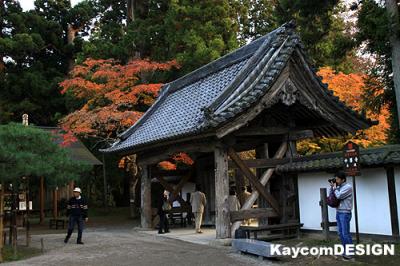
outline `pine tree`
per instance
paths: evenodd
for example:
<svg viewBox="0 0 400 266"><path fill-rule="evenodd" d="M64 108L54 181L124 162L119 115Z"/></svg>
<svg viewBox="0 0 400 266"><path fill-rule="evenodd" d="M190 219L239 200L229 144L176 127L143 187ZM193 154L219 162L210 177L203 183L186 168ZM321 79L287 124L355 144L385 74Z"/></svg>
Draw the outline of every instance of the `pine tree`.
<svg viewBox="0 0 400 266"><path fill-rule="evenodd" d="M75 38L78 29L83 30L93 14L92 10L88 3L84 2L72 8L69 0L58 1L52 0L36 0L34 10L23 12L18 2L13 0L2 0L1 5L1 16L0 21L2 35L0 37L0 57L5 59L0 64L0 97L1 101L0 116L0 123L19 120L23 113L29 113L33 123L43 125L51 125L56 123L60 115L67 112L64 101L64 97L59 93L58 83L64 78L73 64L76 52L80 50L81 38Z"/></svg>

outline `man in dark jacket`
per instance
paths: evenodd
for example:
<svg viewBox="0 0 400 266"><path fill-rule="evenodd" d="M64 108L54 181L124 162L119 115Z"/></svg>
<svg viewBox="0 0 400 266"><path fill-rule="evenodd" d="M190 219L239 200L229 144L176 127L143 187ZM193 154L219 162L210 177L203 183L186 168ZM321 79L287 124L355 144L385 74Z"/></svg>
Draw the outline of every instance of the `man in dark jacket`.
<svg viewBox="0 0 400 266"><path fill-rule="evenodd" d="M82 240L82 236L84 221L88 222L88 207L85 199L81 195L81 189L77 187L73 190L74 196L69 201L67 207L67 216L69 216L68 230L67 235L63 243L67 243L73 231L76 222L78 228L78 233L77 244L83 244Z"/></svg>
<svg viewBox="0 0 400 266"><path fill-rule="evenodd" d="M168 220L166 216L166 213L165 206L169 205L168 198L168 192L166 191L164 191L160 198L159 202L158 203L158 209L157 207L159 217L160 219L159 225L159 229L158 233L161 234L165 233L169 233L169 229ZM163 230L164 228L164 232Z"/></svg>

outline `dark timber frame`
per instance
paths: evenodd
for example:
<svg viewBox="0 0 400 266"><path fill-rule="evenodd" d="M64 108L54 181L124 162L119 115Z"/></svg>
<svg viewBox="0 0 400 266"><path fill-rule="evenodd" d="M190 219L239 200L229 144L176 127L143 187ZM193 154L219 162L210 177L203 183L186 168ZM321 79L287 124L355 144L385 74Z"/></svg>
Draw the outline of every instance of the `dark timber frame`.
<svg viewBox="0 0 400 266"><path fill-rule="evenodd" d="M327 136L336 136L370 127L374 122L355 112L338 100L316 74L307 61L293 23L287 23L274 31L235 51L163 87L157 100L138 122L122 134L117 142L103 152L123 155L136 154L138 163L142 170L141 186L142 192L142 227L151 229L152 221L150 178L157 177L163 186L175 195L177 191L172 189L159 175L154 175L150 172L156 164L179 152L185 152L196 160L193 179L196 183L205 185L204 189L209 203L205 212L206 222L215 223L217 238L229 238L233 235L243 219L256 218L268 220L268 224L283 224L299 223L299 217L297 187L297 176L293 174L284 174L274 171L278 166L299 160L296 150L296 141L304 138ZM253 193L245 201L242 195L238 195L242 205L240 211L229 213L227 201L229 193L229 169L235 170L236 187L243 186L246 178L253 187ZM239 152L257 149L262 147L264 155L251 160L243 160ZM265 206L257 210L250 209L261 194ZM258 169L257 174L252 173L251 167ZM181 185L187 181L183 175ZM274 155L271 159L264 154Z"/></svg>

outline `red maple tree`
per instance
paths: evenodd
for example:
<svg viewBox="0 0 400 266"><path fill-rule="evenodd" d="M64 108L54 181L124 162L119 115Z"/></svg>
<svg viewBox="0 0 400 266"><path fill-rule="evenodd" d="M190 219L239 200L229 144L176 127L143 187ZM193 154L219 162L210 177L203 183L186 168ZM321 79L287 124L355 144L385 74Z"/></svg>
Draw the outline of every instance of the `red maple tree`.
<svg viewBox="0 0 400 266"><path fill-rule="evenodd" d="M90 137L111 143L115 140L118 134L124 131L135 123L154 102L163 83L151 83L155 74L159 72L171 70L173 68L179 68L178 63L174 60L168 62L162 63L139 59L131 61L127 65L122 65L118 62L112 59L104 60L87 59L83 64L75 66L70 74L70 78L59 83L62 88L61 94L70 94L75 98L83 102L83 106L78 110L68 115L60 121L60 125L66 133L64 136L64 145L73 142L75 136L87 138ZM176 163L181 162L192 164L190 157L185 154L177 154L172 158ZM175 169L164 161L160 166L165 165L165 169ZM126 165L126 158L123 158L119 164L121 167Z"/></svg>
<svg viewBox="0 0 400 266"><path fill-rule="evenodd" d="M151 106L157 96L162 84L160 83L148 83L152 75L157 71L167 71L174 67L179 67L175 60L164 63L153 62L148 60L134 60L125 65L121 65L116 61L111 59L103 60L88 59L81 65L76 65L70 74L72 76L59 84L62 88L61 94L67 93L72 94L75 98L84 102L82 108L70 114L61 120L61 125L67 132L78 136L111 139L115 138L117 134L125 130L136 122L143 114L146 109Z"/></svg>

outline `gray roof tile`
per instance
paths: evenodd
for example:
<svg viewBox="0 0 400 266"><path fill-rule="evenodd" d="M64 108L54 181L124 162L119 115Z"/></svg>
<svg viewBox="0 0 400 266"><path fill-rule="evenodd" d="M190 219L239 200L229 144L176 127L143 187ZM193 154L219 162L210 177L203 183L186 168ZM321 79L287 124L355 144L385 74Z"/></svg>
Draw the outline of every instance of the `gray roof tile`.
<svg viewBox="0 0 400 266"><path fill-rule="evenodd" d="M219 95L227 85L236 75L246 63L248 59L244 59L218 72L214 73L195 82L187 86L183 89L176 90L163 99L162 103L159 106L146 121L123 142L117 146L118 150L122 150L129 147L147 144L161 140L164 140L193 133L197 131L197 126L200 120L203 116L202 108L212 103Z"/></svg>
<svg viewBox="0 0 400 266"><path fill-rule="evenodd" d="M333 153L327 153L316 155L309 156L305 156L293 159L293 162L280 165L276 167L276 171L281 172L299 172L318 171L335 170L343 168L342 157L342 152L335 152ZM392 164L400 164L400 145L387 145L382 147L365 149L360 149L361 166L364 167L378 166Z"/></svg>

